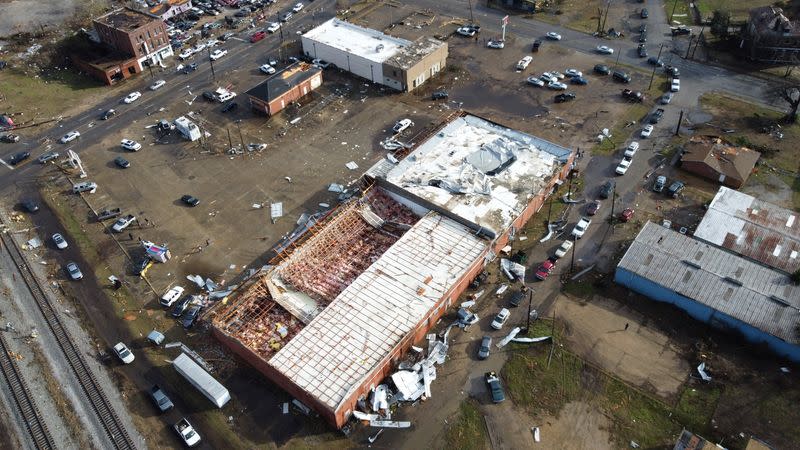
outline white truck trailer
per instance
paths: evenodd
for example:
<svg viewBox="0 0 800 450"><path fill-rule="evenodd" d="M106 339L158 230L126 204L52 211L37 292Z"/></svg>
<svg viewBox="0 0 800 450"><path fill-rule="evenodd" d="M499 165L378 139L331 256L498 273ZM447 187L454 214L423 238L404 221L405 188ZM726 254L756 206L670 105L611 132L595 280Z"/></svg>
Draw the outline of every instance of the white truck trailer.
<svg viewBox="0 0 800 450"><path fill-rule="evenodd" d="M173 362L173 365L177 371L219 408L222 408L231 398L228 390L185 353L181 353Z"/></svg>

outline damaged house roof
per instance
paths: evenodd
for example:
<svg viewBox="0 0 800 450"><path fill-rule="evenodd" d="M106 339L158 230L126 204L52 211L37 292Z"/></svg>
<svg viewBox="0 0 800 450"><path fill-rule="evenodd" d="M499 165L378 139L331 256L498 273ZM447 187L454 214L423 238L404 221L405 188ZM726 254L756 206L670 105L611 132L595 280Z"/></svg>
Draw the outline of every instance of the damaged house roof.
<svg viewBox="0 0 800 450"><path fill-rule="evenodd" d="M772 204L735 190L721 186L694 234L695 237L724 248L765 265L791 274L800 267L800 218L796 212Z"/></svg>
<svg viewBox="0 0 800 450"><path fill-rule="evenodd" d="M314 76L322 70L316 66L303 63L295 63L272 75L266 80L247 91L247 95L269 102L280 97L293 88L301 84Z"/></svg>
<svg viewBox="0 0 800 450"><path fill-rule="evenodd" d="M761 153L745 147L731 145L719 137L709 136L692 137L686 145L681 159L682 163L689 162L698 162L706 165L718 174L738 181L739 186L748 179L761 155ZM694 172L690 167L686 169ZM717 182L718 176L713 178ZM700 175L707 175L705 172Z"/></svg>
<svg viewBox="0 0 800 450"><path fill-rule="evenodd" d="M499 234L507 229L529 204L530 200L544 189L555 174L561 170L571 154L571 150L537 137L505 127L474 115L464 114L456 117L416 147L414 151L392 168L382 173L378 170L371 171L392 184L475 224Z"/></svg>

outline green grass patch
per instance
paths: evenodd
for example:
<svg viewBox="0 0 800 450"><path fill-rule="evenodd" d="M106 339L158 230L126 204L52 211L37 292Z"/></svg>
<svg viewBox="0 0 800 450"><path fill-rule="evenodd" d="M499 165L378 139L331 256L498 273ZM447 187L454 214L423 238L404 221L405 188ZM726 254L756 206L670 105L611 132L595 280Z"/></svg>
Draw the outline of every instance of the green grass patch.
<svg viewBox="0 0 800 450"><path fill-rule="evenodd" d="M666 1L664 5L668 24L672 16L672 24L679 24L691 25L693 22L693 15L689 6L689 1L685 0L673 0L671 1Z"/></svg>
<svg viewBox="0 0 800 450"><path fill-rule="evenodd" d="M544 413L557 416L562 407L571 401L583 401L597 406L610 418L612 435L619 444L625 446L633 439L644 448L658 448L669 444L681 427L674 418L670 407L585 362L559 344L561 332L560 327L555 326L556 345L511 344L509 360L501 371L510 399L532 414ZM540 320L535 323L532 336L551 335L551 320Z"/></svg>
<svg viewBox="0 0 800 450"><path fill-rule="evenodd" d="M676 417L685 427L703 435L710 436L713 431L711 425L711 420L720 398L722 394L722 388L717 385L709 385L705 384L695 386L687 385L682 392L675 410Z"/></svg>
<svg viewBox="0 0 800 450"><path fill-rule="evenodd" d="M730 12L732 21L743 21L749 19L749 10L757 7L773 5L776 1L772 0L696 0L695 3L700 13L701 19L710 19L715 10L726 10Z"/></svg>
<svg viewBox="0 0 800 450"><path fill-rule="evenodd" d="M634 126L626 127L629 122L638 122L647 114L653 106L645 103L634 103L621 115L617 116L618 120L614 126L609 130L612 137L605 139L594 146L591 151L593 155L605 155L610 154L617 150L622 143L635 131L640 129Z"/></svg>
<svg viewBox="0 0 800 450"><path fill-rule="evenodd" d="M15 68L11 68L3 71L0 77L0 92L4 97L4 109L9 112L22 113L17 121L24 123L31 121L41 121L62 115L65 111L86 101L87 97L104 94L108 88L87 76L82 75L72 70L58 70L50 69L36 73L26 73Z"/></svg>
<svg viewBox="0 0 800 450"><path fill-rule="evenodd" d="M453 448L467 450L481 450L487 448L487 433L483 417L476 402L471 399L467 399L462 402L460 406L457 420L446 429L446 440L449 448Z"/></svg>
<svg viewBox="0 0 800 450"><path fill-rule="evenodd" d="M562 288L562 292L579 298L588 299L592 298L596 292L597 288L594 284L594 280L590 279L578 279L580 280L566 282ZM568 265L570 260L571 254L564 257L565 262L560 263Z"/></svg>

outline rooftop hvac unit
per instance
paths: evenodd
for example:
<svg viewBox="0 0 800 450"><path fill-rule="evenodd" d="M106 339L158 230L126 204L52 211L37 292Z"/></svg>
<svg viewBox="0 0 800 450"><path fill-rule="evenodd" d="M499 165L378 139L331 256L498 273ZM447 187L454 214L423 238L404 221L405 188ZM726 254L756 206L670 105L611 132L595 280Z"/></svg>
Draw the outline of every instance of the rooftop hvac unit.
<svg viewBox="0 0 800 450"><path fill-rule="evenodd" d="M378 44L380 45L376 46L376 53L377 53L384 49L384 45L382 44Z"/></svg>

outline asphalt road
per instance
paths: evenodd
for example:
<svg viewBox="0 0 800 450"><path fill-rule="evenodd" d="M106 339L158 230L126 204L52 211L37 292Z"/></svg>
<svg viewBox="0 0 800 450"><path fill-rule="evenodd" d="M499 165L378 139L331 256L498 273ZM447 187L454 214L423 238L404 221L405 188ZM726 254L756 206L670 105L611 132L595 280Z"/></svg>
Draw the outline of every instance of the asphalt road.
<svg viewBox="0 0 800 450"><path fill-rule="evenodd" d="M206 51L187 60L186 65L196 61L199 65L198 69L188 74L176 71L173 67L182 62L177 59L178 50L169 68L151 78L147 71L135 78L127 81L128 92L139 91L143 96L132 104L124 104L121 98L108 98L91 109L64 119L52 127L35 136L25 137L17 144L2 144L3 154L0 161L0 191L22 180L37 176L41 167L35 158L48 151L58 151L63 158L70 149L80 154L84 141L95 142L129 125L135 120L145 122L150 119L155 124L161 117L157 112L175 101L176 91L187 90L199 97L194 101L204 101L201 96L204 91L227 85L225 73L246 64L256 68L265 62L268 57L277 56L281 40L280 33L270 34L264 39L255 43L249 43L249 37L252 33L265 27L266 23L253 29L240 32L217 48L228 49L228 54L213 63L214 74ZM305 31L320 23L333 17L335 13L335 0L317 0L295 16L283 29L283 39L287 41L300 39L296 31ZM31 158L16 167L6 163L12 155L21 151L31 151ZM80 138L67 144L61 144L58 140L66 133L75 130L80 131ZM166 85L154 92L148 87L157 79L166 80ZM108 109L113 109L118 113L109 120L100 120L101 115ZM285 11L273 10L267 22L276 21L278 16ZM241 86L247 90L253 86ZM240 98L239 103L247 102Z"/></svg>

